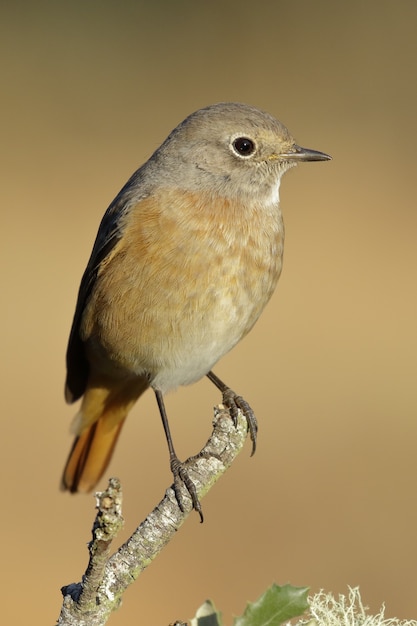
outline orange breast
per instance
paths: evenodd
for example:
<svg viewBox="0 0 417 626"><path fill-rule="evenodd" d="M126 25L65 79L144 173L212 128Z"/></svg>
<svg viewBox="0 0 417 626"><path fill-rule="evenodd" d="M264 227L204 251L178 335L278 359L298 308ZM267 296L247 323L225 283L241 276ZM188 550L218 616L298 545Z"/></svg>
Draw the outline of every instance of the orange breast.
<svg viewBox="0 0 417 626"><path fill-rule="evenodd" d="M92 346L92 354L98 354L125 369L138 373L149 372L154 376L163 371L171 371L171 379L180 378L167 386L192 382L205 374L212 365L247 333L256 321L275 288L281 270L284 232L281 215L277 207L264 209L254 203L246 205L228 200L164 189L160 195L145 199L134 206L125 218L124 235L102 266L83 318L82 331Z"/></svg>

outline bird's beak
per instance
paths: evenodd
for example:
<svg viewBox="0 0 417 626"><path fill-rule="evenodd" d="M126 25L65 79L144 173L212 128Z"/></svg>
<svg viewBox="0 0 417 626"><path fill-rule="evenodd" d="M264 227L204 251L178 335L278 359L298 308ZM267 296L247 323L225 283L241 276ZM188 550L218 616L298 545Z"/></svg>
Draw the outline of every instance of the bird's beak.
<svg viewBox="0 0 417 626"><path fill-rule="evenodd" d="M325 153L295 145L290 148L290 150L284 153L279 154L279 158L292 161L320 161L331 160L331 156Z"/></svg>

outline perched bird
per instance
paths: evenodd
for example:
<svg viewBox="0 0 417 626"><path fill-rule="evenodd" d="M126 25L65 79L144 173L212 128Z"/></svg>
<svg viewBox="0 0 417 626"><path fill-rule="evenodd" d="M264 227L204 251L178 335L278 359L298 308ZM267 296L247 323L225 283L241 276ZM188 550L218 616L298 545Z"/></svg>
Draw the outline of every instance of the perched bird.
<svg viewBox="0 0 417 626"><path fill-rule="evenodd" d="M327 154L298 146L285 127L270 115L251 106L235 103L219 103L196 111L178 125L144 165L135 172L110 205L101 222L89 262L82 278L67 351L66 401L71 403L83 397L74 425L75 439L63 475L63 487L72 492L86 492L94 487L106 469L128 412L149 386L155 392L167 439L174 482L182 481L188 489L195 509L202 515L195 488L187 473L186 463L179 461L172 442L163 397L170 389L193 383L206 376L218 387L235 420L238 407L245 413L255 449L257 424L249 405L232 391L211 371L213 366L250 331L273 293L281 272L284 240L284 227L279 205L280 179L285 172L300 161L321 161L331 159Z"/></svg>

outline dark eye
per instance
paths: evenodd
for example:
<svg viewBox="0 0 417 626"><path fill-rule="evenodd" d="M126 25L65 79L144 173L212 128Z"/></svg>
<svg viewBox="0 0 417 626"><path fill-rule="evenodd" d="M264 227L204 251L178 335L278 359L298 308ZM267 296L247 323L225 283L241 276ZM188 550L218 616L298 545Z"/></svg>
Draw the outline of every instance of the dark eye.
<svg viewBox="0 0 417 626"><path fill-rule="evenodd" d="M250 139L246 137L238 137L233 141L232 145L234 149L239 155L244 156L250 156L255 150L255 146L254 142Z"/></svg>

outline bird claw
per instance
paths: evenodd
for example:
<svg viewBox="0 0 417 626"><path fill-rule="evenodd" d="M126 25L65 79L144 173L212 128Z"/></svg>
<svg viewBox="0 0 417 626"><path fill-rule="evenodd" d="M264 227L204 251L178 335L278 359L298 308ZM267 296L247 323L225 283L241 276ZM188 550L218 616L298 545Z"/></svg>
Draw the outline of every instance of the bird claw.
<svg viewBox="0 0 417 626"><path fill-rule="evenodd" d="M238 395L222 381L211 371L206 375L216 387L221 391L224 405L228 410L235 426L237 428L238 418L238 411L240 410L246 419L248 429L252 443L252 449L251 456L253 456L256 450L257 435L258 429L257 420L254 412L247 401L243 397Z"/></svg>
<svg viewBox="0 0 417 626"><path fill-rule="evenodd" d="M204 519L202 508L200 503L195 485L189 475L187 465L198 457L191 457L184 462L181 462L176 456L171 459L170 467L174 477L174 481L173 486L176 499L180 509L184 514L185 510L181 487L184 486L188 492L191 499L193 509L199 514L201 523L203 523Z"/></svg>
<svg viewBox="0 0 417 626"><path fill-rule="evenodd" d="M238 426L239 409L247 421L247 427L252 443L252 448L251 457L255 453L256 449L258 426L255 414L248 402L241 396L237 395L234 391L225 385L213 372L209 372L208 377L218 388L222 393L223 404L228 410L235 427ZM185 487L191 499L193 509L199 514L201 524L204 520L202 509L195 485L189 475L187 466L199 458L213 456L218 458L217 455L201 453L189 458L184 462L180 461L172 449L170 466L174 477L174 482L173 486L176 499L181 511L185 513L185 509L181 487Z"/></svg>
<svg viewBox="0 0 417 626"><path fill-rule="evenodd" d="M255 414L248 402L241 396L238 395L231 389L227 387L223 391L223 403L229 411L235 427L237 427L238 413L239 409L241 411L247 421L248 429L252 443L252 449L251 456L253 456L256 450L258 426Z"/></svg>

